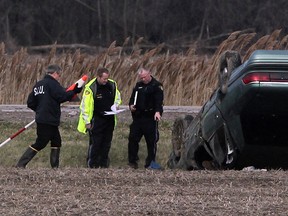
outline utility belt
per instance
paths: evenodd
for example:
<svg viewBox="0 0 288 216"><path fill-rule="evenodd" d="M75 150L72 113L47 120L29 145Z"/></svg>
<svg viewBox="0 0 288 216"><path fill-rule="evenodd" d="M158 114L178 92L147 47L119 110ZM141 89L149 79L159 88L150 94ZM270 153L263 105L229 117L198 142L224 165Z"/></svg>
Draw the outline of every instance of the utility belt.
<svg viewBox="0 0 288 216"><path fill-rule="evenodd" d="M113 118L114 120L114 116L112 115L105 115L105 114L104 110L103 112L94 112L93 117L93 119L98 118L110 119Z"/></svg>
<svg viewBox="0 0 288 216"><path fill-rule="evenodd" d="M138 111L137 109L133 114L132 112L132 117L135 118L153 118L155 113L153 109L153 108L149 109Z"/></svg>

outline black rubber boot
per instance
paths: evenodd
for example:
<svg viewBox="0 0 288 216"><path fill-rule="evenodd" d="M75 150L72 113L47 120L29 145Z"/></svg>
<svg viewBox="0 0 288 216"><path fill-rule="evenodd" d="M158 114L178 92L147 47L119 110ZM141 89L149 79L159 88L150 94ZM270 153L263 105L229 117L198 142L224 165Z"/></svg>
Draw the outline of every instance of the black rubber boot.
<svg viewBox="0 0 288 216"><path fill-rule="evenodd" d="M54 147L56 148L51 148L50 157L50 164L52 168L58 168L59 166L60 149L61 148Z"/></svg>
<svg viewBox="0 0 288 216"><path fill-rule="evenodd" d="M110 163L110 159L108 158L105 160L102 159L100 162L100 167L103 168L109 168Z"/></svg>
<svg viewBox="0 0 288 216"><path fill-rule="evenodd" d="M18 162L16 166L16 167L21 168L25 168L26 166L32 159L37 153L38 152L34 150L30 147L27 148L27 149L21 157Z"/></svg>

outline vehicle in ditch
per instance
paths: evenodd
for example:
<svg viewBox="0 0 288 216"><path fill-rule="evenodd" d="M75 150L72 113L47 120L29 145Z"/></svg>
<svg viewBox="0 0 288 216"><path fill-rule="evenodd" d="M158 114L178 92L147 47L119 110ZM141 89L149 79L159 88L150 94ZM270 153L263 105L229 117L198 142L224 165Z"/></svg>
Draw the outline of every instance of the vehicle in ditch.
<svg viewBox="0 0 288 216"><path fill-rule="evenodd" d="M200 111L194 118L190 115L180 116L175 120L172 131L172 151L169 157L168 163L168 167L190 170L205 169L242 169L246 167L253 166L258 169L262 168L271 169L288 169L288 51L284 50L256 50L251 55L249 59L242 64L240 54L235 51L226 51L220 56L218 69L219 77L219 85L210 98L202 107Z"/></svg>

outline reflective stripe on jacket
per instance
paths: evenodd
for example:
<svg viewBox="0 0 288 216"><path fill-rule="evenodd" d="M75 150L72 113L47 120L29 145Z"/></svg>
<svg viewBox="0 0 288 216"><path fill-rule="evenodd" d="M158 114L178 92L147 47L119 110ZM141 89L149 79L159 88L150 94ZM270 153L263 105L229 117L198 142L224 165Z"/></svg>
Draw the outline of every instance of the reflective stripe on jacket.
<svg viewBox="0 0 288 216"><path fill-rule="evenodd" d="M87 132L85 125L90 124L93 117L94 109L94 96L96 89L94 91L90 88L93 83L96 82L96 78L95 78L85 85L85 87L80 105L80 113L79 117L78 126L77 128L79 132L86 134ZM114 80L108 79L108 82L111 82L115 87L115 91L114 104L119 105L122 103L121 96L119 91L117 87L117 83ZM115 125L116 123L116 114L115 116Z"/></svg>

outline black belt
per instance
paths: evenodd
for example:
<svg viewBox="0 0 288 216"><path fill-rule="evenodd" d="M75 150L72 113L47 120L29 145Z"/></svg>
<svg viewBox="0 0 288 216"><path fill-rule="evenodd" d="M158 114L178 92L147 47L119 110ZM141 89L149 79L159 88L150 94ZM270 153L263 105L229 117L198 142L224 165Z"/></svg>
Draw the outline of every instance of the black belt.
<svg viewBox="0 0 288 216"><path fill-rule="evenodd" d="M154 117L155 112L152 110L146 110L142 111L135 111L137 112L133 113L133 117L138 118L147 118Z"/></svg>

